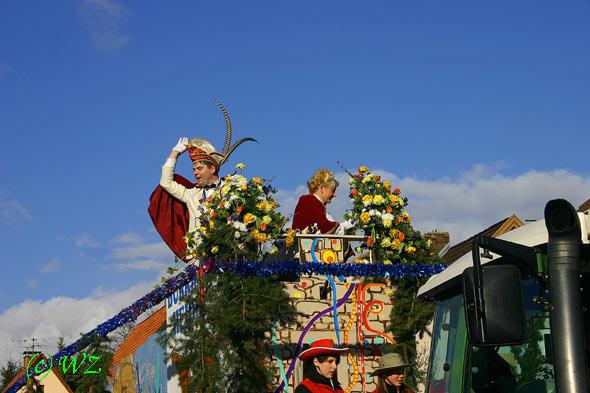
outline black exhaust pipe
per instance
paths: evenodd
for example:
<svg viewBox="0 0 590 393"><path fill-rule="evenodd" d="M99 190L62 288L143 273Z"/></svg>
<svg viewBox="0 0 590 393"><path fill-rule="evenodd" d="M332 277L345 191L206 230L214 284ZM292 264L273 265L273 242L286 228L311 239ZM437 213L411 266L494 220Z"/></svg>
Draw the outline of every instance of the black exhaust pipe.
<svg viewBox="0 0 590 393"><path fill-rule="evenodd" d="M557 199L548 202L545 208L545 222L548 232L548 268L551 297L550 327L553 346L553 361L557 392L562 393L570 393L589 392L587 372L583 341L584 336L580 289L580 268L581 234L580 223L575 209L569 202L563 199Z"/></svg>

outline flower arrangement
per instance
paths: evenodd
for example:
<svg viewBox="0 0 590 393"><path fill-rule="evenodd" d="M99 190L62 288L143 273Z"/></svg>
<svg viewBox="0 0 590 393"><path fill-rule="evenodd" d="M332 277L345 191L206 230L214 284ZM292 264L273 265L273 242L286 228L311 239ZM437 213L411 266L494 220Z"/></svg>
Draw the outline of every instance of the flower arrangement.
<svg viewBox="0 0 590 393"><path fill-rule="evenodd" d="M402 198L400 189L396 187L392 190L392 185L387 181L383 181L380 176L371 173L367 167L361 165L358 169L356 174L352 174L349 180L350 188L350 196L353 206L351 210L345 213L345 218L354 220L358 228L362 230L366 238L357 249L366 248L374 251L377 260L386 263L391 263L395 261L410 262L418 249L428 247L427 240L422 238L419 232L415 231L411 225L411 218L405 208L408 202L407 198Z"/></svg>
<svg viewBox="0 0 590 393"><path fill-rule="evenodd" d="M200 226L194 232L190 232L185 235L185 240L187 244L187 254L198 259L235 260L262 260L264 255L261 251L262 244L280 237L282 232L282 228L287 219L275 210L279 206L272 196L276 191L268 182L258 177L248 179L242 175L234 173L223 178L221 187L212 194L206 201L204 214L200 218ZM241 171L246 168L244 164L238 163L235 168ZM276 252L274 245L269 252Z"/></svg>

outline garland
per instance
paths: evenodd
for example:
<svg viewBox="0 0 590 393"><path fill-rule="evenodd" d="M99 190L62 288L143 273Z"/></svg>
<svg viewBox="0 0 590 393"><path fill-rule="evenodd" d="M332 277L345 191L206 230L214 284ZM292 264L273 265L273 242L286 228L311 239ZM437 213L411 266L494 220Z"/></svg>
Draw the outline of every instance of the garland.
<svg viewBox="0 0 590 393"><path fill-rule="evenodd" d="M264 277L291 274L305 274L366 277L422 277L431 275L441 272L447 266L440 264L387 264L377 263L367 264L341 263L327 264L318 262L302 263L296 260L280 261L269 263L253 261L211 261L204 263L205 274L224 274L228 273L244 277ZM96 334L103 337L124 324L135 321L142 313L159 304L179 288L192 280L197 274L200 266L188 265L182 272L170 278L164 283L127 307L123 308L117 315L100 324L82 337L53 356L41 365L27 369L23 376L16 381L6 392L15 393L26 384L27 380L50 369L54 361L57 363L62 356L69 356L82 350L89 345Z"/></svg>

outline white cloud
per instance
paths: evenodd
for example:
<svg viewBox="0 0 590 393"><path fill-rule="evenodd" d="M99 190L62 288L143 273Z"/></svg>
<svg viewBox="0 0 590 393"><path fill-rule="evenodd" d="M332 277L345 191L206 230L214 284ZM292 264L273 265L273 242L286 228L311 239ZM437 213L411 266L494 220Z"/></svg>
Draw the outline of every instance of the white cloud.
<svg viewBox="0 0 590 393"><path fill-rule="evenodd" d="M154 270L162 272L173 262L174 258L172 253L162 241L154 242L146 242L144 238L133 232L128 232L120 235L111 241L119 245L111 250L110 258L121 261L111 266L118 270Z"/></svg>
<svg viewBox="0 0 590 393"><path fill-rule="evenodd" d="M42 265L41 264L40 271L42 273L52 273L58 271L60 267L60 263L59 259L55 258L53 258L47 262Z"/></svg>
<svg viewBox="0 0 590 393"><path fill-rule="evenodd" d="M76 247L81 248L96 248L100 247L100 243L96 240L92 238L89 234L85 233L80 233L75 241Z"/></svg>
<svg viewBox="0 0 590 393"><path fill-rule="evenodd" d="M112 238L112 242L119 244L138 244L142 242L143 238L138 234L134 232L127 232L120 235L113 239Z"/></svg>
<svg viewBox="0 0 590 393"><path fill-rule="evenodd" d="M113 0L81 0L80 7L80 13L92 36L96 47L103 50L115 50L125 47L129 41L128 35L120 31L120 26L126 14L125 8L120 4Z"/></svg>
<svg viewBox="0 0 590 393"><path fill-rule="evenodd" d="M0 314L0 364L4 364L11 354L14 359L20 358L22 340L34 337L49 345L41 349L48 355L55 354L58 335L63 335L67 346L79 338L79 333L86 333L111 317L153 289L151 282L143 282L120 292L108 292L100 288L95 289L89 296L79 299L68 297L55 297L46 301L28 300L12 307Z"/></svg>
<svg viewBox="0 0 590 393"><path fill-rule="evenodd" d="M590 178L564 170L558 170L542 172L534 171L514 176L501 175L500 167L477 165L456 178L444 178L429 180L412 177L401 177L396 174L381 170L374 171L402 190L402 196L408 197L409 203L407 210L411 214L413 225L424 233L433 229L450 232L452 244L461 241L486 228L500 220L514 214L524 220L542 218L545 204L549 199L564 198L568 200L576 207L590 197ZM341 219L343 212L351 207L348 195L348 176L344 173L337 173L336 176L340 183L336 198L326 207L335 219ZM306 192L305 186L300 186L294 191L281 190L277 196L284 214L292 215L298 196Z"/></svg>
<svg viewBox="0 0 590 393"><path fill-rule="evenodd" d="M20 228L26 222L33 222L34 220L32 215L29 210L25 207L19 202L10 198L9 196L5 194L0 192L0 221L1 221L13 228Z"/></svg>

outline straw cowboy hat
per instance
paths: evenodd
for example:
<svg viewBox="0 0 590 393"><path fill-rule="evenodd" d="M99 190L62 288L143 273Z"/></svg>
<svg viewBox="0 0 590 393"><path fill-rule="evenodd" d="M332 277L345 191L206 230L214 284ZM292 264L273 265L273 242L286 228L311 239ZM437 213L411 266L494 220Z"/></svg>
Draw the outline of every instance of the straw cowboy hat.
<svg viewBox="0 0 590 393"><path fill-rule="evenodd" d="M314 341L309 348L299 354L298 358L302 361L306 361L314 358L315 357L325 355L338 357L343 353L349 350L348 348L338 348L334 346L333 340L329 339L322 339Z"/></svg>
<svg viewBox="0 0 590 393"><path fill-rule="evenodd" d="M372 372L371 376L383 375L387 374L389 370L402 367L410 366L412 364L404 362L401 356L397 353L387 353L382 356L379 360L378 367Z"/></svg>

